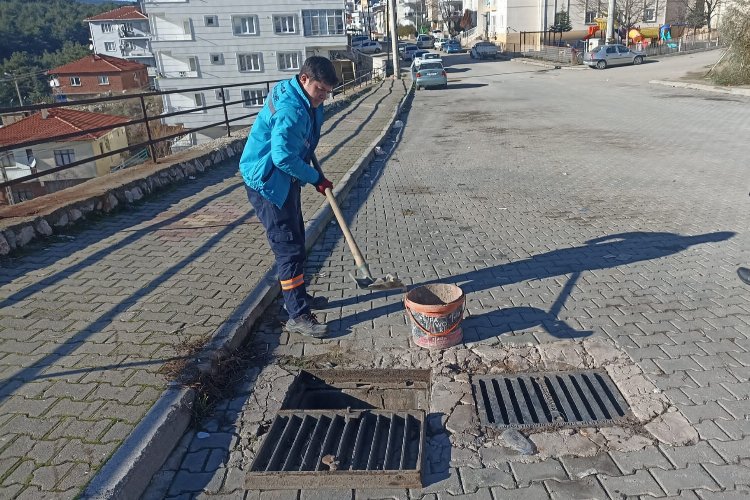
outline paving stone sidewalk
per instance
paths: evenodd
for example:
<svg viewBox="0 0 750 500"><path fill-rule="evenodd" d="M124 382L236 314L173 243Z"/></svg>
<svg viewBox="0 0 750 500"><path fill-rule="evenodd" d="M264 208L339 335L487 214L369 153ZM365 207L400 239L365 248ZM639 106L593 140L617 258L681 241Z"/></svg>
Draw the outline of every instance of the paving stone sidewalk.
<svg viewBox="0 0 750 500"><path fill-rule="evenodd" d="M315 277L312 290L332 299L324 313L334 333L330 339L317 341L281 332L282 304L275 302L253 333L253 350L274 352L266 364L248 369L243 382L200 428L188 433L152 483L145 498L342 499L579 499L672 498L717 499L747 498L750 493L750 357L750 290L735 277L736 265L750 263L750 216L747 199L747 168L741 135L750 132L750 100L724 98L648 85L648 80L684 70L674 59L648 66L648 78L628 67L605 72L536 72L516 63L452 63L448 69L462 79L442 91L418 91L400 141L386 161L377 158L352 193L344 209L376 275L395 270L410 283L455 282L468 294L463 344L438 352L413 346L400 292L358 292L347 277L352 263L338 227L332 225L312 253L308 272ZM245 488L245 476L272 419L299 368L432 368L433 379L422 489L253 490ZM523 457L477 424L469 378L472 373L523 371L539 365L554 371L599 363L615 372L631 374L640 391L630 402L654 401L657 415L675 424L650 433L641 420L629 426L579 429L533 434L537 455ZM698 56L695 65L706 65L709 56Z"/></svg>
<svg viewBox="0 0 750 500"><path fill-rule="evenodd" d="M157 400L168 382L159 370L168 362L189 353L190 347L205 341L226 321L273 263L261 226L251 212L234 158L187 182L163 192L133 208L99 220L48 243L45 247L1 262L0 276L0 498L74 498ZM404 84L388 80L358 94L349 105L328 118L317 153L327 175L336 183L382 132L405 93ZM305 219L310 218L325 200L312 189L304 189L303 202Z"/></svg>

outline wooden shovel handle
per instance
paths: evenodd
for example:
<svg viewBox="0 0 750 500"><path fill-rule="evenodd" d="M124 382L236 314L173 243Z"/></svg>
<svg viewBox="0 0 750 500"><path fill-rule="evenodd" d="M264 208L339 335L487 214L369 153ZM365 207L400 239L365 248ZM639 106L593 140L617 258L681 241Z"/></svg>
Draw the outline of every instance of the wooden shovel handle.
<svg viewBox="0 0 750 500"><path fill-rule="evenodd" d="M356 266L367 274L365 277L371 278L368 267L360 250L354 238L347 225L344 217L330 188L325 188L325 195L333 211L338 223L344 234L345 239L354 258ZM315 168L323 175L320 165L314 153L312 156L312 162Z"/></svg>

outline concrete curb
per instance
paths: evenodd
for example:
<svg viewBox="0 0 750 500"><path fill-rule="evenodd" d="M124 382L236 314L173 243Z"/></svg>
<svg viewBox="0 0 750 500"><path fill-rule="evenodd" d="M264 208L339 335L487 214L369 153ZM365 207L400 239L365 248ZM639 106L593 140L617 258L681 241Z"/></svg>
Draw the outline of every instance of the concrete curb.
<svg viewBox="0 0 750 500"><path fill-rule="evenodd" d="M652 80L648 83L678 88L684 88L718 93L747 96L750 96L750 88L733 88L716 86L684 82L680 82L660 80Z"/></svg>
<svg viewBox="0 0 750 500"><path fill-rule="evenodd" d="M128 499L139 498L150 482L155 471L161 466L182 437L189 424L195 393L192 389L169 387L161 395L154 405L87 486L80 498L90 499ZM281 291L272 267L230 317L215 333L203 351L201 358L215 360L223 353L238 347L247 339L253 325ZM365 152L338 182L334 193L337 199L344 199L372 159L375 147L381 144L393 125L413 91L408 86L406 94L394 111L387 125ZM334 215L329 205L325 202L315 213L306 226L306 246L309 251Z"/></svg>

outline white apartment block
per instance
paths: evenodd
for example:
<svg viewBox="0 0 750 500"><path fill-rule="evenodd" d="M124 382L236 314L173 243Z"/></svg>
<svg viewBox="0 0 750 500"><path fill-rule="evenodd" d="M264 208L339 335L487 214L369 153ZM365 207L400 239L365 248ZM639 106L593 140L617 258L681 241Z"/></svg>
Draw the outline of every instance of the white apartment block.
<svg viewBox="0 0 750 500"><path fill-rule="evenodd" d="M158 70L157 84L160 90L187 90L164 96L165 113L222 103L222 93L219 89L204 91L188 89L218 85L247 84L224 90L223 97L226 101L244 101L228 107L229 120L255 112L263 105L269 86L266 82L287 79L298 73L305 58L316 54L334 59L346 52L345 5L341 1L279 0L272 2L256 0L145 0L144 6L150 21L153 50ZM168 124L183 124L189 128L201 127L225 119L222 107L165 118ZM190 139L193 144L200 143L226 134L226 126L221 125L195 133ZM232 128L245 127L251 122L247 119L232 122Z"/></svg>
<svg viewBox="0 0 750 500"><path fill-rule="evenodd" d="M111 56L134 61L148 66L148 73L151 78L156 76L155 62L150 43L150 28L147 16L134 6L126 6L96 15L85 20L88 24L94 53Z"/></svg>

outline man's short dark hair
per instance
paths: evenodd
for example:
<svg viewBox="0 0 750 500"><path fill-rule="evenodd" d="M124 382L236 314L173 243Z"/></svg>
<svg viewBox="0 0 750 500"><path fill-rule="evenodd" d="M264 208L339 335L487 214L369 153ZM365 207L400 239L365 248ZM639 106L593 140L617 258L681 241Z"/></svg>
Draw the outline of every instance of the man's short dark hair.
<svg viewBox="0 0 750 500"><path fill-rule="evenodd" d="M334 87L338 82L338 80L334 66L330 60L322 56L311 56L306 59L300 71L299 75L306 75L314 81L318 81Z"/></svg>

